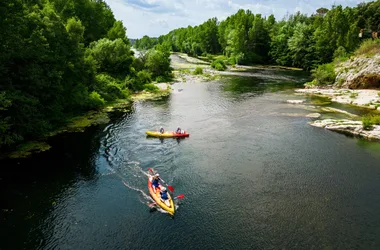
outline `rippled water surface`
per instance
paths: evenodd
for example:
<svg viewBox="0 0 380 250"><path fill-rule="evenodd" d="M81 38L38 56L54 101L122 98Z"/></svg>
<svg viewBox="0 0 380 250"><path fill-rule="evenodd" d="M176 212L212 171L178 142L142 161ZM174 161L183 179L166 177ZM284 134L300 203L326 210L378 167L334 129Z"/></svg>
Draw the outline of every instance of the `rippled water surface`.
<svg viewBox="0 0 380 250"><path fill-rule="evenodd" d="M217 82L175 84L173 94L166 100L135 103L132 112L121 115L115 114L110 124L90 129L84 133L61 135L50 140L53 150L26 160L0 162L2 170L0 182L1 194L1 238L0 249L380 249L380 145L313 127L307 124L311 119L304 116L315 111L313 105L290 105L285 100L298 98L292 91L306 80L294 72L267 70L252 73L250 77L228 76ZM175 188L175 195L184 194L185 198L179 201L174 219L161 211L152 211L148 205L151 201L147 189L147 168L153 168L160 173L164 180ZM179 125L191 134L188 139L164 139L146 138L145 131L158 129L161 125L172 131Z"/></svg>

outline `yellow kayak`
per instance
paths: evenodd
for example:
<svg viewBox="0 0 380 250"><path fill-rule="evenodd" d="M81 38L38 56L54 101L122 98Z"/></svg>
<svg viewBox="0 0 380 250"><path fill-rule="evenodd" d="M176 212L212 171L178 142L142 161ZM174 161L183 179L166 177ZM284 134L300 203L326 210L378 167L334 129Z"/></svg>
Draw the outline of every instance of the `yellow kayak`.
<svg viewBox="0 0 380 250"><path fill-rule="evenodd" d="M168 192L167 194L169 198L166 202L162 201L160 197L160 192L158 187L155 192L152 186L151 179L153 177L149 177L148 180L148 184L149 192L151 196L154 200L156 204L166 211L171 215L174 215L175 211L175 206L172 198ZM161 186L162 185L158 186L161 187Z"/></svg>
<svg viewBox="0 0 380 250"><path fill-rule="evenodd" d="M161 133L157 131L148 131L145 133L149 136L160 137L188 137L189 135L189 134L185 132L185 133L168 132Z"/></svg>

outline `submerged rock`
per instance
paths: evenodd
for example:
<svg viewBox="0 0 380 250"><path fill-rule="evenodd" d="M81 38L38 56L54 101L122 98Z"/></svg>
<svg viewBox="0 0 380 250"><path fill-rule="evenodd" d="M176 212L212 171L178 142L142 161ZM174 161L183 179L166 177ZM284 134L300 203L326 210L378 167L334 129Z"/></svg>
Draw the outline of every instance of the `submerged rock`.
<svg viewBox="0 0 380 250"><path fill-rule="evenodd" d="M374 125L371 130L365 130L362 125L362 121L354 121L346 119L339 119L341 120L333 119L327 119L323 120L318 120L310 123L310 125L317 127L324 128L329 130L357 136L359 136L370 139L375 139L380 140L380 126L378 125Z"/></svg>
<svg viewBox="0 0 380 250"><path fill-rule="evenodd" d="M311 113L307 115L306 116L306 117L313 118L318 118L322 115L319 113Z"/></svg>
<svg viewBox="0 0 380 250"><path fill-rule="evenodd" d="M292 104L301 104L305 102L305 100L288 100L285 102Z"/></svg>
<svg viewBox="0 0 380 250"><path fill-rule="evenodd" d="M341 113L351 117L359 117L356 115L343 110L335 108L329 107L324 107L320 109L325 112Z"/></svg>

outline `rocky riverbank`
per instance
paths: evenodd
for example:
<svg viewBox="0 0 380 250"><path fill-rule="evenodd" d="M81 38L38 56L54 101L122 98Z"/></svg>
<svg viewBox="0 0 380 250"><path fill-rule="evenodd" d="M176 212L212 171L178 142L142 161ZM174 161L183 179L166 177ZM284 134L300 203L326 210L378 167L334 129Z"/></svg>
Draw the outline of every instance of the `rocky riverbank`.
<svg viewBox="0 0 380 250"><path fill-rule="evenodd" d="M355 121L344 119L326 119L322 120L318 120L311 122L310 121L310 125L317 127L324 128L329 130L351 135L356 136L365 137L363 138L371 139L380 140L380 126L378 125L373 125L373 127L369 130L364 129L364 128L361 121Z"/></svg>
<svg viewBox="0 0 380 250"><path fill-rule="evenodd" d="M296 93L310 95L316 95L329 98L334 102L345 104L349 104L371 109L378 109L380 106L380 95L379 97L380 92L379 90L365 89L358 89L354 90L350 89L332 89L334 88L322 89L315 88L311 89L299 89L295 90Z"/></svg>
<svg viewBox="0 0 380 250"><path fill-rule="evenodd" d="M313 95L328 98L333 102L352 105L359 107L368 109L376 117L380 115L376 112L380 110L380 81L380 54L367 55L359 55L348 60L339 63L335 63L334 69L336 76L334 84L329 86L322 86L311 88L307 85L305 89L300 89L296 90L296 94L309 96ZM324 128L330 130L361 137L380 140L380 127L377 122L371 126L364 127L362 122L357 115L348 117L355 120L343 119L331 119L317 120L310 123L312 126Z"/></svg>

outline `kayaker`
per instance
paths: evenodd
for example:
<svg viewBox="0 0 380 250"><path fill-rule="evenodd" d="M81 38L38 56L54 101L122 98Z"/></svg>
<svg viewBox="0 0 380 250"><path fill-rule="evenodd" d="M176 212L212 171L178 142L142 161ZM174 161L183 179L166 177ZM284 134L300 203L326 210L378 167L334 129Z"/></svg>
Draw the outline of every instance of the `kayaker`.
<svg viewBox="0 0 380 250"><path fill-rule="evenodd" d="M164 128L162 126L160 129L160 133L163 134L164 132Z"/></svg>
<svg viewBox="0 0 380 250"><path fill-rule="evenodd" d="M161 198L164 202L169 199L166 188L165 187L161 187L160 193L161 197Z"/></svg>
<svg viewBox="0 0 380 250"><path fill-rule="evenodd" d="M152 182L152 186L154 190L155 193L156 191L156 190L159 186L159 180L161 180L158 173L156 174L152 177L152 181L150 182Z"/></svg>
<svg viewBox="0 0 380 250"><path fill-rule="evenodd" d="M176 131L177 134L181 134L182 132L181 128L179 126Z"/></svg>

